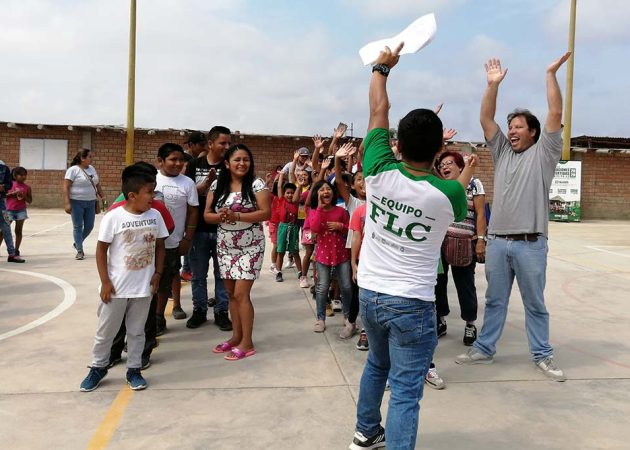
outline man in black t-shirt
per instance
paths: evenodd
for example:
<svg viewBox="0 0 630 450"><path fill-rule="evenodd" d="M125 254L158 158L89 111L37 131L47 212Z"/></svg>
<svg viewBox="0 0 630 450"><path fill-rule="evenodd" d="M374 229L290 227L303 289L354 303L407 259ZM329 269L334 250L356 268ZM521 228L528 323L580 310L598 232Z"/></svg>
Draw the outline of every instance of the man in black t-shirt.
<svg viewBox="0 0 630 450"><path fill-rule="evenodd" d="M192 271L191 285L192 289L193 313L186 325L189 328L197 328L207 320L208 299L207 280L210 258L213 262L213 267L216 302L214 308L214 317L215 323L222 331L232 331L232 325L228 315L228 296L223 283L219 275L216 251L217 245L217 225L207 224L203 217L209 188L224 165L224 155L231 143L231 133L228 128L221 126L215 126L208 132L208 150L207 154L189 162L185 174L196 183L199 199L199 217L190 252L190 263Z"/></svg>

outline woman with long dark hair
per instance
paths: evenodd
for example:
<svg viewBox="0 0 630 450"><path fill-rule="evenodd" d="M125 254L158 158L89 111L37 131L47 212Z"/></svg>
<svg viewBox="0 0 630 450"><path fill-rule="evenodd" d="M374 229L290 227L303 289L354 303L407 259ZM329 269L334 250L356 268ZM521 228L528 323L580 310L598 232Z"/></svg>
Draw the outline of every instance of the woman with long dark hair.
<svg viewBox="0 0 630 450"><path fill-rule="evenodd" d="M91 165L92 159L92 152L88 149L81 149L75 156L65 174L63 187L65 212L71 215L73 226L74 247L77 251L75 259L84 260L84 252L83 243L93 229L96 213L100 212L100 203L104 197L96 169Z"/></svg>
<svg viewBox="0 0 630 450"><path fill-rule="evenodd" d="M233 325L232 338L214 347L213 353L225 353L225 360L238 360L256 354L252 339L254 311L250 296L252 285L259 275L262 267L265 247L265 239L262 222L269 219L271 214L269 193L264 180L255 177L254 160L251 150L245 144L237 144L230 147L224 157L225 167L211 186L208 194L204 218L207 223L218 224L217 241L217 255L219 262L219 270L229 296L229 309Z"/></svg>

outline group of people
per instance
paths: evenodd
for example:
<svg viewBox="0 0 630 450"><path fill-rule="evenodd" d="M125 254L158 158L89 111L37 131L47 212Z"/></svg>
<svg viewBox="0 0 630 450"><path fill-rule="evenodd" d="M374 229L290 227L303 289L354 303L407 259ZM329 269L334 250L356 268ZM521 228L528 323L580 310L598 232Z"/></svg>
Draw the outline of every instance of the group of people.
<svg viewBox="0 0 630 450"><path fill-rule="evenodd" d="M141 370L149 366L156 335L166 331L165 309L169 297L175 298L173 316L186 318L179 302L181 258L185 260L182 274L190 274L193 310L186 327L195 328L207 321L208 308L213 305L215 324L233 335L211 350L232 362L255 355L251 290L262 269L265 251L264 222L273 244L270 269L278 283L286 280L283 271L285 252L297 271L296 281L303 289L312 288L317 302L313 332L325 332L327 318L340 310L344 317L340 338L349 340L363 325L356 348L369 351L360 384L353 449L414 449L424 384L443 388L432 361L439 337L446 334L448 270L452 272L464 322L463 342L470 350L454 358L457 364L492 364L507 316L509 297L516 278L525 310L525 322L531 357L536 367L552 381L567 379L557 364L549 340L549 318L544 299L548 230L548 190L562 149L562 101L556 73L571 55L567 53L546 68L548 112L544 127L530 111L517 109L507 117L507 136L495 121L498 89L507 72L495 58L486 63L487 86L481 102L480 123L495 166L494 199L489 222L482 182L472 176L479 157L443 150L446 132L435 110L415 108L399 121L396 143L390 137L387 79L399 59L402 43L395 49L384 48L373 66L369 89L369 131L359 146L352 138L341 145L344 129L338 126L326 151L323 137L313 137L314 150L299 148L291 161L263 179L256 176L253 153L245 144L231 144L230 129L220 126L190 136L186 149L170 142L159 147L156 167L142 162L126 167L121 176L121 197L101 220L95 257L101 284L97 327L90 370L80 387L83 392L95 390L111 366L120 360L121 342L127 341L127 383L135 390L147 388ZM83 242L92 229L102 191L89 149L80 151L75 158L64 180L64 207L72 216L76 259L84 259ZM14 247L7 220L24 221L31 196L24 170L13 169L12 180L7 180L7 167L0 163L0 219L11 262L20 262L18 238ZM474 278L477 263L484 263L487 285L483 325L477 333L477 297ZM383 428L380 410L386 384L391 390L387 420ZM214 297L209 297L207 281L211 260L214 277Z"/></svg>

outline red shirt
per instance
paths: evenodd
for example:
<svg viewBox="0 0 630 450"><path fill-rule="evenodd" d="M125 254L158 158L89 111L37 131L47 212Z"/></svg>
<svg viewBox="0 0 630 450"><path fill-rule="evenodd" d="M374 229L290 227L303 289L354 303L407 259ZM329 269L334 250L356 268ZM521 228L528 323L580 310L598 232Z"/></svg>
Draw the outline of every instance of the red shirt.
<svg viewBox="0 0 630 450"><path fill-rule="evenodd" d="M356 233L360 233L362 242L364 234L363 236L365 222L366 212L366 203L363 203L356 208L352 215L350 220L349 229ZM357 255L357 259L360 254L360 247Z"/></svg>
<svg viewBox="0 0 630 450"><path fill-rule="evenodd" d="M271 212L271 216L269 222L276 225L280 222L279 209L279 197L276 196L272 194Z"/></svg>
<svg viewBox="0 0 630 450"><path fill-rule="evenodd" d="M285 200L287 199L283 197L278 199L278 223L284 223L295 224L297 220L298 210L299 206L298 202L292 202Z"/></svg>
<svg viewBox="0 0 630 450"><path fill-rule="evenodd" d="M345 246L348 229L349 218L348 213L344 208L334 206L330 210L326 210L318 208L311 210L309 217L312 232L317 233L316 262L330 266L335 266L349 260L349 253ZM327 222L338 222L343 224L342 230L328 231Z"/></svg>

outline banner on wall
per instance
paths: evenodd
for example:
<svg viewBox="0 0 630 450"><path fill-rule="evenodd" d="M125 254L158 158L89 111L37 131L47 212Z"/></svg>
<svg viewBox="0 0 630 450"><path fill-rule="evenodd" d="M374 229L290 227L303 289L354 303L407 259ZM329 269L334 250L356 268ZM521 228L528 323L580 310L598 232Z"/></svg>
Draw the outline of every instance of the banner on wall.
<svg viewBox="0 0 630 450"><path fill-rule="evenodd" d="M560 161L556 167L554 177L551 184L549 195L549 219L554 221L577 222L581 220L581 208L580 204L581 196L581 161Z"/></svg>

